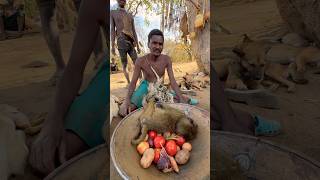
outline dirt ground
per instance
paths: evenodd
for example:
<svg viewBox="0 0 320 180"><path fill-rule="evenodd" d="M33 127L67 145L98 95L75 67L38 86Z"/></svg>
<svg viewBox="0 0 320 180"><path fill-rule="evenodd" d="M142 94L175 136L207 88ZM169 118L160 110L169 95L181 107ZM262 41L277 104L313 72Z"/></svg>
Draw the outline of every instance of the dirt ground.
<svg viewBox="0 0 320 180"><path fill-rule="evenodd" d="M233 107L238 107L249 112L261 115L267 118L281 122L283 126L283 133L277 137L263 138L288 147L294 150L305 154L315 160L320 161L320 141L318 140L320 137L320 111L320 97L318 94L320 87L320 74L313 74L311 69L307 76L309 83L305 85L297 85L297 91L292 94L288 94L283 86L274 93L279 98L280 106L280 110L272 110L248 106L243 104L236 103L232 103ZM213 12L218 23L230 31L230 35L223 33L214 33L213 35L215 54L223 54L222 50L232 48L239 39L241 35L245 33L254 39L276 39L287 30L283 29L285 27L279 14L274 0L229 0L221 1L217 0L214 6Z"/></svg>

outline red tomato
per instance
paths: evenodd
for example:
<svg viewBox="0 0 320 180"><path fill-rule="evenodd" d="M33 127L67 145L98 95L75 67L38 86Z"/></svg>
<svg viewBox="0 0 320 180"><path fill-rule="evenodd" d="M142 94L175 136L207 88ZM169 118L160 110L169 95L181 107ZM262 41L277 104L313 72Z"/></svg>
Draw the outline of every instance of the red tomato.
<svg viewBox="0 0 320 180"><path fill-rule="evenodd" d="M156 150L155 148L155 153L153 162L156 163L157 163L160 157L160 153L161 149L157 148Z"/></svg>
<svg viewBox="0 0 320 180"><path fill-rule="evenodd" d="M156 136L154 139L154 143L153 141L154 145L154 147L157 148L161 148L161 143L164 147L166 141L165 141L164 137L160 136Z"/></svg>
<svg viewBox="0 0 320 180"><path fill-rule="evenodd" d="M148 136L149 134L149 137L153 140L157 135L156 131L151 131L153 130L149 131Z"/></svg>
<svg viewBox="0 0 320 180"><path fill-rule="evenodd" d="M177 146L174 140L169 140L166 144L165 149L168 155L173 156L177 153Z"/></svg>
<svg viewBox="0 0 320 180"><path fill-rule="evenodd" d="M179 136L176 140L177 145L181 146L185 143L185 139L181 136Z"/></svg>

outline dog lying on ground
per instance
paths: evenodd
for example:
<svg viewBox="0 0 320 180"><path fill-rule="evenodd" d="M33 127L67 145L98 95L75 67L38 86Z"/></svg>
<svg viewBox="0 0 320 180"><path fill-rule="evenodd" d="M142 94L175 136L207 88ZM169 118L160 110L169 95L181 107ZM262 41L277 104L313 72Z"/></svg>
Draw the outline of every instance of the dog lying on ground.
<svg viewBox="0 0 320 180"><path fill-rule="evenodd" d="M289 64L289 75L291 79L295 82L299 84L303 84L308 82L305 78L305 74L307 69L307 65L310 64L316 64L320 62L320 49L316 47L311 46L307 47L296 47L284 44L282 44L276 43L278 44L273 44L266 54L266 61L283 64Z"/></svg>
<svg viewBox="0 0 320 180"><path fill-rule="evenodd" d="M239 90L255 89L264 88L261 84L264 79L265 81L265 76L282 84L288 87L288 92L295 92L295 85L296 84L286 79L291 77L294 82L302 84L308 81L304 78L304 74L306 71L306 64L320 60L320 50L314 47L309 47L299 48L288 45L270 42L262 40L260 41L253 41L246 35L244 35L243 39L232 51L237 54L238 58L236 59L227 59L219 61L212 61L220 78L226 77L226 88L238 89Z"/></svg>
<svg viewBox="0 0 320 180"><path fill-rule="evenodd" d="M213 61L214 66L220 78L226 77L226 88L236 89L240 90L257 89L263 88L261 82L265 79L265 75L287 86L288 88L288 92L295 92L295 84L287 80L285 76L286 75L285 70L286 68L280 64L272 63L266 61L266 53L272 45L263 41L253 41L247 36L245 34L243 39L232 51L237 54L239 58L235 59L230 59L219 61Z"/></svg>

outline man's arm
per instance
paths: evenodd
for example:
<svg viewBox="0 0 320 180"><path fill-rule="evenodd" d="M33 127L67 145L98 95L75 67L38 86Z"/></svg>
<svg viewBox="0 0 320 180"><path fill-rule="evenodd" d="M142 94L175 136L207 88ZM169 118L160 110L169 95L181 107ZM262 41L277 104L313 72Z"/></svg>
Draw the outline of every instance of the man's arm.
<svg viewBox="0 0 320 180"><path fill-rule="evenodd" d="M138 52L139 54L140 52L139 44L138 40L135 28L134 22L134 18L132 16L133 21L132 19L132 27L133 31L136 44Z"/></svg>
<svg viewBox="0 0 320 180"><path fill-rule="evenodd" d="M137 81L140 76L141 71L141 67L140 62L141 64L141 60L142 59L138 58L135 64L135 66L133 76L131 81L129 85L128 92L125 100L123 104L120 108L119 113L122 116L126 116L128 113L128 109L130 106L130 100L134 90L135 90L136 85Z"/></svg>
<svg viewBox="0 0 320 180"><path fill-rule="evenodd" d="M115 29L115 24L113 14L111 11L110 15L111 21L110 19L111 29L111 43L112 47L111 45L112 54L115 55L115 38L116 34Z"/></svg>
<svg viewBox="0 0 320 180"><path fill-rule="evenodd" d="M173 72L172 63L171 59L168 56L168 62L167 71L170 82L170 84L172 88L175 92L179 100L179 102L183 102L184 104L185 100L183 97L179 87L175 80Z"/></svg>
<svg viewBox="0 0 320 180"><path fill-rule="evenodd" d="M81 85L84 71L89 58L95 44L96 38L98 34L100 26L100 23L103 23L103 14L99 13L99 8L101 11L105 10L106 2L99 0L84 0L81 5L80 10L78 26L74 41L72 46L70 58L64 73L58 86L55 102L54 111L53 111L57 119L63 120L66 113L70 105L77 94Z"/></svg>
<svg viewBox="0 0 320 180"><path fill-rule="evenodd" d="M100 24L105 22L105 8L107 4L107 1L95 0L83 0L80 9L78 24L76 34L72 46L70 58L64 73L58 85L55 97L53 108L50 112L39 135L32 145L30 156L30 162L33 167L43 173L49 173L54 169L55 155L58 148L59 150L60 162L63 158L63 145L62 138L64 131L64 120L72 102L75 98L80 88L84 71L96 41L100 26Z"/></svg>
<svg viewBox="0 0 320 180"><path fill-rule="evenodd" d="M136 86L136 84L140 76L141 72L141 67L140 62L141 64L141 60L142 59L138 58L135 64L135 66L132 79L129 85L128 92L127 94L125 103L127 103L127 105L130 105L130 100L134 90L135 90Z"/></svg>

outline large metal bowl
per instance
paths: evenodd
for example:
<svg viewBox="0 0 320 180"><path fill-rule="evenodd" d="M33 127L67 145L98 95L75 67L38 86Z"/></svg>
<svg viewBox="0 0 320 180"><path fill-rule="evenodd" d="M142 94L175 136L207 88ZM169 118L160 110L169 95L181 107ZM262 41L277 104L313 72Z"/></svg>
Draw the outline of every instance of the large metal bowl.
<svg viewBox="0 0 320 180"><path fill-rule="evenodd" d="M135 135L136 130L135 129L138 122L137 120L142 111L140 109L130 114L121 121L116 128L111 138L110 151L112 160L117 171L123 179L135 179L140 180L149 179L153 180L162 179L160 180L169 179L188 179L192 180L203 179L210 179L210 123L209 112L208 112L197 107L184 104L168 104L171 106L183 111L188 110L189 112L188 116L193 119L198 126L198 132L197 137L190 142L193 146L189 162L182 166L181 165L179 174L173 173L162 173L153 165L147 169L143 169L140 165L141 156L137 153L136 147L131 145L131 140Z"/></svg>
<svg viewBox="0 0 320 180"><path fill-rule="evenodd" d="M98 180L104 180L109 179L109 169L110 171L109 162L110 162L108 152L109 154L109 150L105 144L98 146L83 153L71 159L59 167L47 176L44 180L68 180L89 180L93 179Z"/></svg>
<svg viewBox="0 0 320 180"><path fill-rule="evenodd" d="M221 131L211 131L211 150L218 150L226 155L242 164L245 175L254 179L263 180L320 180L320 163L302 154L290 149L256 137ZM211 157L214 163L215 158Z"/></svg>

